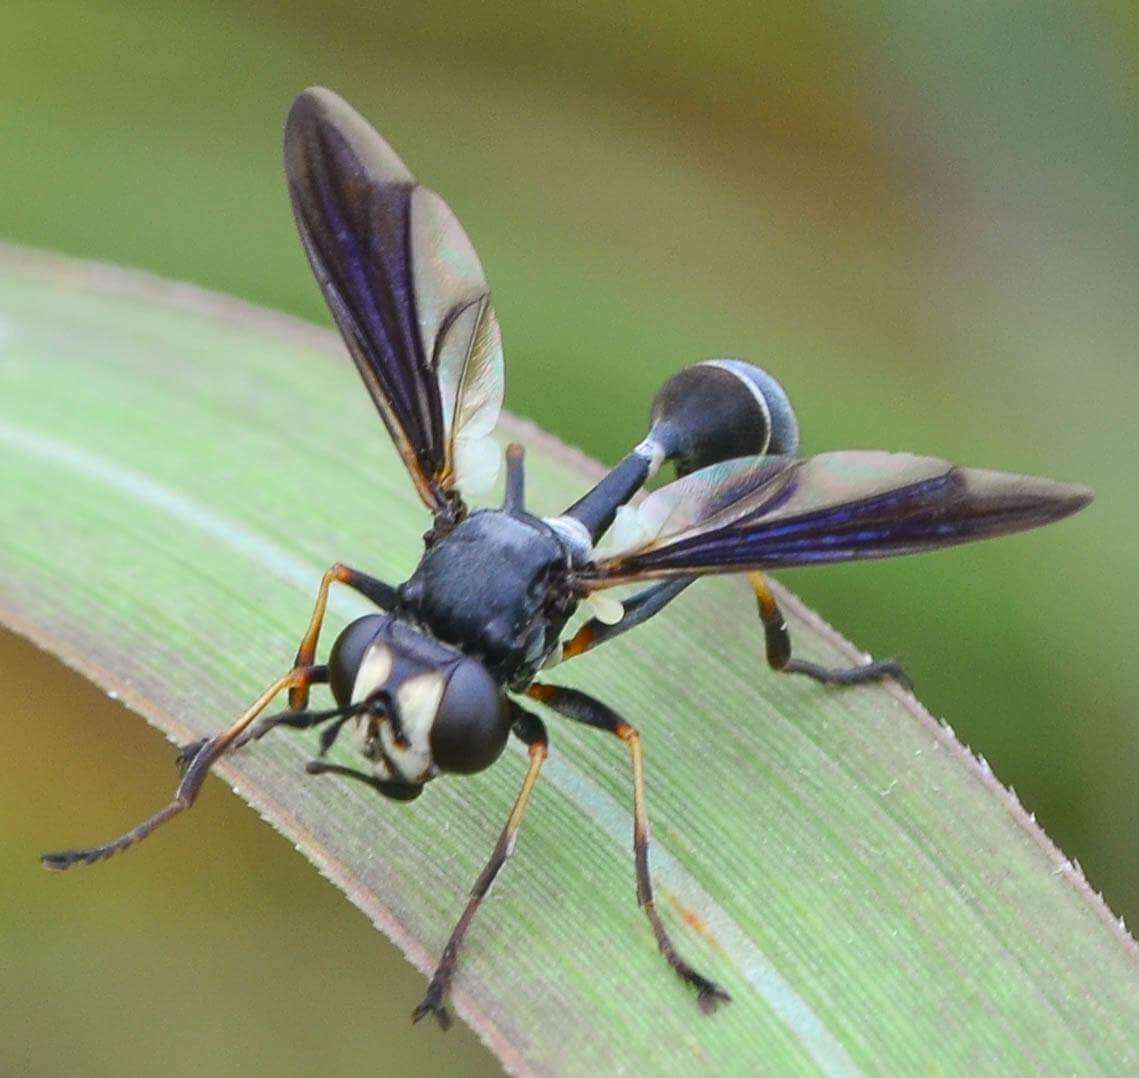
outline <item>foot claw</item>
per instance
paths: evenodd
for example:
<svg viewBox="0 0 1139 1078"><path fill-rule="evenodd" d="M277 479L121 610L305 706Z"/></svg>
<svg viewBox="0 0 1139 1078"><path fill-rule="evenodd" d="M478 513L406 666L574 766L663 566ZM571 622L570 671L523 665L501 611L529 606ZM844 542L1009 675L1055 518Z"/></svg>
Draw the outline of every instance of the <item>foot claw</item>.
<svg viewBox="0 0 1139 1078"><path fill-rule="evenodd" d="M707 1015L714 1013L720 1005L731 1001L731 995L712 982L701 977L695 983L698 990L697 1002L702 1012Z"/></svg>
<svg viewBox="0 0 1139 1078"><path fill-rule="evenodd" d="M56 872L62 872L79 863L91 863L94 859L90 857L91 851L83 850L70 850L43 854L40 859L42 866L49 871Z"/></svg>
<svg viewBox="0 0 1139 1078"><path fill-rule="evenodd" d="M450 1028L452 1021L451 1015L443 1003L443 989L438 985L432 982L423 1000L412 1012L412 1022L416 1023L429 1014L434 1016L440 1027L444 1031Z"/></svg>
<svg viewBox="0 0 1139 1078"><path fill-rule="evenodd" d="M176 757L176 763L180 774L184 775L199 752L205 745L209 739L204 737L199 739L179 746Z"/></svg>
<svg viewBox="0 0 1139 1078"><path fill-rule="evenodd" d="M904 689L912 693L914 690L914 683L902 666L897 660L885 660L880 665L884 675L891 677Z"/></svg>
<svg viewBox="0 0 1139 1078"><path fill-rule="evenodd" d="M913 691L913 683L900 663L894 659L874 661L862 666L840 669L824 667L814 663L791 658L780 670L785 673L797 673L811 678L824 684L839 685L852 685L883 681L887 678L891 678L908 691Z"/></svg>

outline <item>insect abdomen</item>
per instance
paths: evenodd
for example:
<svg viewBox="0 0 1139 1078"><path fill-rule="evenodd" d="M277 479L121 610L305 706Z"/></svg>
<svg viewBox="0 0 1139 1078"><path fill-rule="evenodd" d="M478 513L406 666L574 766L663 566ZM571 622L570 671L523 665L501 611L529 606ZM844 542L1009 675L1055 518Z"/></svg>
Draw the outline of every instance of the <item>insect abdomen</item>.
<svg viewBox="0 0 1139 1078"><path fill-rule="evenodd" d="M735 359L716 359L694 364L672 377L657 394L651 410L652 429L648 441L661 449L665 460L672 460L681 476L709 465L734 458L764 454L795 454L798 449L798 427L790 401L778 381L762 369Z"/></svg>

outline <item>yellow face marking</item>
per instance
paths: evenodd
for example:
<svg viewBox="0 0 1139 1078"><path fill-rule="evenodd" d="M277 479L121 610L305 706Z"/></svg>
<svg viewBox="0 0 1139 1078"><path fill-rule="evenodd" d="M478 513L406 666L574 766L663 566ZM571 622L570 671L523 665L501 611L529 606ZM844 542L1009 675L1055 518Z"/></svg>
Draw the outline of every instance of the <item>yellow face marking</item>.
<svg viewBox="0 0 1139 1078"><path fill-rule="evenodd" d="M384 752L394 767L394 773L381 757L372 761L373 772L382 779L419 783L434 777L436 771L430 748L430 733L445 686L445 678L437 671L429 671L404 680L394 692L404 742L397 742L389 719L380 720L379 736ZM352 703L358 703L388 684L393 670L394 659L390 646L378 641L368 649L360 665L353 688ZM356 722L357 737L362 741L368 739L368 730Z"/></svg>
<svg viewBox="0 0 1139 1078"><path fill-rule="evenodd" d="M396 743L390 724L385 724L379 735L385 751L405 780L411 782L425 781L433 776L434 768L429 739L431 730L445 686L444 677L437 671L430 671L404 681L398 688L395 697L405 744Z"/></svg>
<svg viewBox="0 0 1139 1078"><path fill-rule="evenodd" d="M376 642L369 647L358 669L351 698L352 703L357 703L385 685L391 673L393 662L391 650L385 643Z"/></svg>

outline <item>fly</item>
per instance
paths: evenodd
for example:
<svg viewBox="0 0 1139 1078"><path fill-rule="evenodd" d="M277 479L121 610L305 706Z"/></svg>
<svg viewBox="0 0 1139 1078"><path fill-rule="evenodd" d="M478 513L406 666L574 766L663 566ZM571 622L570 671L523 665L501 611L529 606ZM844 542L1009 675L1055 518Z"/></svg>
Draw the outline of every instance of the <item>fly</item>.
<svg viewBox="0 0 1139 1078"><path fill-rule="evenodd" d="M306 771L363 782L391 800L411 801L439 775L476 773L494 764L512 735L528 746L529 766L518 798L414 1015L449 1024L447 997L472 917L512 851L528 800L549 751L546 728L531 702L620 739L631 755L636 893L663 956L709 1013L730 996L681 958L655 905L649 864L642 747L639 732L606 704L580 691L539 681L542 668L577 657L648 620L703 574L746 574L756 596L768 661L775 670L842 685L907 677L893 660L835 670L794 658L786 624L764 574L769 570L914 553L1032 528L1067 516L1090 503L1092 492L1083 486L972 468L903 453L850 451L800 457L798 425L786 392L770 374L736 359L712 359L672 376L654 399L647 436L592 489L556 518L539 518L526 510L523 449L507 447L503 507L470 511L467 499L486 492L501 470L502 453L492 436L505 391L501 337L481 264L467 235L444 201L417 181L384 140L336 94L314 87L296 98L284 132L285 171L300 239L344 342L432 520L421 561L407 581L396 587L338 562L325 573L294 662L228 729L181 750L182 777L172 802L109 844L43 856L49 870L100 861L136 843L193 804L209 770L220 757L280 726L320 729L319 754ZM318 644L330 586L346 584L374 603L379 612L351 622L319 663ZM358 769L325 762L328 750L345 730L356 740ZM667 463L679 477L633 505L630 500ZM335 707L309 708L313 685L328 685ZM565 626L583 602L593 615L567 640ZM644 584L626 599L614 599L609 588ZM283 691L288 693L288 710L264 714Z"/></svg>

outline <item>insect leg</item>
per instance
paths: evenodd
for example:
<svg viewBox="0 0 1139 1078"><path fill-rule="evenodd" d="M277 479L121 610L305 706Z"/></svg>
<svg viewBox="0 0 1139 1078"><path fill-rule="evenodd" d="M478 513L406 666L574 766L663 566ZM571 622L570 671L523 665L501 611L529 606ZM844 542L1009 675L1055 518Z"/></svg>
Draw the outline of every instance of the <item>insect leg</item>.
<svg viewBox="0 0 1139 1078"><path fill-rule="evenodd" d="M374 775L339 765L327 763L321 760L311 760L306 765L305 771L311 775L332 774L362 782L390 799L405 801L415 800L422 792L424 787L410 784L384 781Z"/></svg>
<svg viewBox="0 0 1139 1078"><path fill-rule="evenodd" d="M662 581L643 590L623 601L624 615L616 623L608 624L596 618L587 621L570 640L564 644L562 654L563 661L579 655L639 625L657 613L695 581L696 577L678 577Z"/></svg>
<svg viewBox="0 0 1139 1078"><path fill-rule="evenodd" d="M505 452L507 469L506 488L503 510L507 512L522 512L525 508L524 455L524 447L517 443L510 443Z"/></svg>
<svg viewBox="0 0 1139 1078"><path fill-rule="evenodd" d="M472 888L467 906L452 932L423 1000L413 1011L412 1018L416 1022L431 1013L445 1030L452 1020L444 1003L456 970L459 949L473 918L499 872L513 851L518 831L532 790L548 754L548 739L544 723L536 716L511 700L516 718L512 730L529 748L530 764L520 792L488 862Z"/></svg>
<svg viewBox="0 0 1139 1078"><path fill-rule="evenodd" d="M202 743L187 764L173 800L149 818L113 841L92 848L46 854L40 859L45 868L60 871L79 863L89 864L109 857L144 839L158 827L190 807L194 802L212 765L223 755L282 690L307 683L313 672L310 668L296 668L275 681L232 726Z"/></svg>
<svg viewBox="0 0 1139 1078"><path fill-rule="evenodd" d="M568 718L615 735L626 744L630 752L633 774L634 798L634 848L638 902L644 910L651 924L659 949L675 972L698 992L698 1004L705 1013L711 1013L719 1004L730 1000L728 993L698 972L680 957L656 909L649 867L648 852L650 835L645 796L643 754L638 731L605 704L579 691L563 687L535 683L527 690L528 694Z"/></svg>
<svg viewBox="0 0 1139 1078"><path fill-rule="evenodd" d="M373 705L370 700L358 702L347 707L337 707L315 711L289 709L260 718L239 737L232 748L237 749L262 738L271 731L282 726L305 731L330 720L337 720L333 725L338 726L369 709ZM311 679L310 684L327 682L327 666L310 668L324 673L324 677ZM327 728L322 734L322 745L328 732Z"/></svg>
<svg viewBox="0 0 1139 1078"><path fill-rule="evenodd" d="M309 625L298 649L294 665L298 667L308 667L314 663L319 634L325 614L329 590L332 583L338 581L348 585L376 604L381 610L388 611L394 607L396 600L395 589L379 580L340 563L336 563L325 572L319 588L313 613ZM299 711L304 709L308 702L308 685L299 685L290 690L289 703L291 708Z"/></svg>
<svg viewBox="0 0 1139 1078"><path fill-rule="evenodd" d="M897 660L884 660L846 669L829 668L803 660L792 658L790 634L782 613L762 572L749 572L747 577L755 593L761 621L764 627L767 661L774 670L784 673L799 673L821 682L831 684L853 684L876 681L891 677L908 689L913 689L912 682Z"/></svg>

